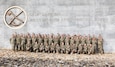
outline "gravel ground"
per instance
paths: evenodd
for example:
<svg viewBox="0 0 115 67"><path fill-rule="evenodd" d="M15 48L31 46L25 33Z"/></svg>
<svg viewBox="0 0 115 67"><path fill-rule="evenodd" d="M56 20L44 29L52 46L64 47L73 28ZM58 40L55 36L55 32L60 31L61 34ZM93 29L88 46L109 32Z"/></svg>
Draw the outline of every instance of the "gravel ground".
<svg viewBox="0 0 115 67"><path fill-rule="evenodd" d="M21 51L15 52L11 50L1 49L0 52L0 67L115 67L115 54L105 54L101 55L97 54L93 55L75 54L56 54L48 53L50 54L46 53L41 53L27 52L23 52Z"/></svg>

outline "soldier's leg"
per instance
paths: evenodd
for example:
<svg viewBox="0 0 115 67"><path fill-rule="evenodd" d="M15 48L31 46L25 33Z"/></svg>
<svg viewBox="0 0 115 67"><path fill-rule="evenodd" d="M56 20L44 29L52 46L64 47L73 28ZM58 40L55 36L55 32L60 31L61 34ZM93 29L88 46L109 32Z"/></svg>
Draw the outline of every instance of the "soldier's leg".
<svg viewBox="0 0 115 67"><path fill-rule="evenodd" d="M68 50L66 50L66 54L68 54Z"/></svg>

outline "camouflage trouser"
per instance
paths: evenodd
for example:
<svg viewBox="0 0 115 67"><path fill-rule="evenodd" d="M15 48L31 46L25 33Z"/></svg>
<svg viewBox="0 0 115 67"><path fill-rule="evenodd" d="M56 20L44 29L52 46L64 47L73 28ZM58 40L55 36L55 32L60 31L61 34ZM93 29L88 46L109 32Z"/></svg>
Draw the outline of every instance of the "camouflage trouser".
<svg viewBox="0 0 115 67"><path fill-rule="evenodd" d="M21 50L25 51L26 49L26 44L25 43L21 43Z"/></svg>
<svg viewBox="0 0 115 67"><path fill-rule="evenodd" d="M55 49L52 47L50 51L51 53L55 53Z"/></svg>
<svg viewBox="0 0 115 67"><path fill-rule="evenodd" d="M41 52L45 52L44 49L45 48L40 47L39 50Z"/></svg>
<svg viewBox="0 0 115 67"><path fill-rule="evenodd" d="M39 48L37 44L36 43L33 47L33 51L35 52L39 52L39 49L37 48Z"/></svg>
<svg viewBox="0 0 115 67"><path fill-rule="evenodd" d="M89 48L88 53L89 54L94 54L95 53L95 49L93 48Z"/></svg>
<svg viewBox="0 0 115 67"><path fill-rule="evenodd" d="M82 46L79 46L78 49L78 54L80 54L84 51L83 50Z"/></svg>
<svg viewBox="0 0 115 67"><path fill-rule="evenodd" d="M102 54L104 54L104 51L102 47L98 47L98 52Z"/></svg>
<svg viewBox="0 0 115 67"><path fill-rule="evenodd" d="M70 49L66 49L66 54L69 54L70 53Z"/></svg>
<svg viewBox="0 0 115 67"><path fill-rule="evenodd" d="M28 51L32 51L32 47L31 44L26 44L26 50Z"/></svg>
<svg viewBox="0 0 115 67"><path fill-rule="evenodd" d="M21 46L20 43L17 43L16 46L16 50L19 51L21 50Z"/></svg>
<svg viewBox="0 0 115 67"><path fill-rule="evenodd" d="M83 54L87 54L88 53L88 49L86 48L84 48L83 53Z"/></svg>
<svg viewBox="0 0 115 67"><path fill-rule="evenodd" d="M76 49L74 48L72 49L71 50L71 54L76 53Z"/></svg>
<svg viewBox="0 0 115 67"><path fill-rule="evenodd" d="M48 52L49 54L49 46L45 46L45 52Z"/></svg>
<svg viewBox="0 0 115 67"><path fill-rule="evenodd" d="M65 49L63 47L61 50L61 53L65 53Z"/></svg>
<svg viewBox="0 0 115 67"><path fill-rule="evenodd" d="M16 44L12 43L12 50L15 51L15 45Z"/></svg>

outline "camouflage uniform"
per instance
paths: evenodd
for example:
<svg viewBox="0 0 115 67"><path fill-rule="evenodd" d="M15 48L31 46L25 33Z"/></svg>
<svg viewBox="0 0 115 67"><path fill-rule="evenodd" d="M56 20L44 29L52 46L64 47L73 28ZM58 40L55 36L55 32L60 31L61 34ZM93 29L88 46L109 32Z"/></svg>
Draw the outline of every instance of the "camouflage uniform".
<svg viewBox="0 0 115 67"><path fill-rule="evenodd" d="M56 53L60 53L60 48L59 44L56 44Z"/></svg>
<svg viewBox="0 0 115 67"><path fill-rule="evenodd" d="M40 35L37 39L38 45L38 49L40 52L40 48L39 50L41 43L43 43L43 39Z"/></svg>
<svg viewBox="0 0 115 67"><path fill-rule="evenodd" d="M45 52L49 52L49 48L50 48L48 44L48 38L46 37L45 36L44 40Z"/></svg>
<svg viewBox="0 0 115 67"><path fill-rule="evenodd" d="M55 45L56 44L52 43L50 48L51 54L52 52L55 53Z"/></svg>
<svg viewBox="0 0 115 67"><path fill-rule="evenodd" d="M36 48L35 46L34 46L36 41L36 37L34 35L32 38L32 47L31 45L32 49L32 50Z"/></svg>
<svg viewBox="0 0 115 67"><path fill-rule="evenodd" d="M16 38L16 45L19 47L15 50L21 50L21 38L19 34Z"/></svg>
<svg viewBox="0 0 115 67"><path fill-rule="evenodd" d="M62 43L60 46L61 48L61 53L65 53L65 46L63 42Z"/></svg>
<svg viewBox="0 0 115 67"><path fill-rule="evenodd" d="M94 53L96 53L97 49L96 40L94 39L92 39L92 45L94 48Z"/></svg>
<svg viewBox="0 0 115 67"><path fill-rule="evenodd" d="M83 48L81 44L79 44L78 49L78 54L81 54L83 52Z"/></svg>
<svg viewBox="0 0 115 67"><path fill-rule="evenodd" d="M26 49L28 51L33 51L31 50L32 48L32 41L31 36L28 36L27 40Z"/></svg>
<svg viewBox="0 0 115 67"><path fill-rule="evenodd" d="M104 53L103 46L103 40L101 36L98 38L98 52L102 54Z"/></svg>
<svg viewBox="0 0 115 67"><path fill-rule="evenodd" d="M15 52L16 46L16 39L14 35L13 35L11 39L10 37L10 42L12 46L12 48Z"/></svg>
<svg viewBox="0 0 115 67"><path fill-rule="evenodd" d="M78 37L76 35L75 39L76 51L77 52L78 51L79 41Z"/></svg>
<svg viewBox="0 0 115 67"><path fill-rule="evenodd" d="M83 50L83 54L87 54L88 52L88 48L86 44L84 44Z"/></svg>
<svg viewBox="0 0 115 67"><path fill-rule="evenodd" d="M61 36L60 41L60 46L63 42L64 44L64 38L65 37Z"/></svg>
<svg viewBox="0 0 115 67"><path fill-rule="evenodd" d="M69 43L66 43L65 46L66 50L66 54L68 54L70 51L71 50L70 47Z"/></svg>
<svg viewBox="0 0 115 67"><path fill-rule="evenodd" d="M88 45L88 50L89 48L88 53L89 54L94 54L95 52L95 46L91 44L90 45L89 47Z"/></svg>
<svg viewBox="0 0 115 67"><path fill-rule="evenodd" d="M44 48L45 50L45 47L42 42L40 45L40 52L45 52Z"/></svg>
<svg viewBox="0 0 115 67"><path fill-rule="evenodd" d="M48 40L48 45L50 46L53 42L53 38L51 37L49 37Z"/></svg>
<svg viewBox="0 0 115 67"><path fill-rule="evenodd" d="M26 49L26 37L25 39L24 34L21 38L21 50L25 51Z"/></svg>
<svg viewBox="0 0 115 67"><path fill-rule="evenodd" d="M76 51L76 44L71 44L71 54L75 53Z"/></svg>
<svg viewBox="0 0 115 67"><path fill-rule="evenodd" d="M33 47L33 51L35 52L39 52L38 47L38 43L36 41L35 44Z"/></svg>

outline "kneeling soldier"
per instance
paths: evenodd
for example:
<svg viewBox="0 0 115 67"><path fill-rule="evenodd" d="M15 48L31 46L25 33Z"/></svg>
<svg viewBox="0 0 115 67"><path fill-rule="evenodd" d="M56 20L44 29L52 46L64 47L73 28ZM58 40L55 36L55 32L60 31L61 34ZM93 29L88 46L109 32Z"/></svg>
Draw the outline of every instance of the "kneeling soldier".
<svg viewBox="0 0 115 67"><path fill-rule="evenodd" d="M60 48L59 44L56 44L56 53L60 53Z"/></svg>
<svg viewBox="0 0 115 67"><path fill-rule="evenodd" d="M65 46L66 48L66 53L67 55L70 51L70 46L68 42Z"/></svg>
<svg viewBox="0 0 115 67"><path fill-rule="evenodd" d="M61 46L61 53L65 53L65 46L63 42L62 43L60 46Z"/></svg>
<svg viewBox="0 0 115 67"><path fill-rule="evenodd" d="M40 45L40 49L39 47L41 53L42 51L44 54L45 50L44 52L44 46L42 42Z"/></svg>

